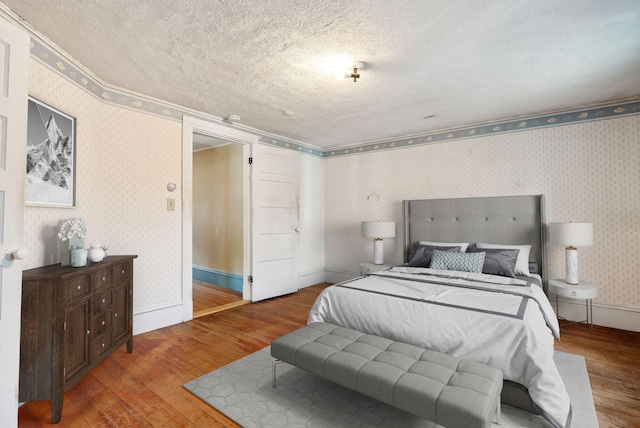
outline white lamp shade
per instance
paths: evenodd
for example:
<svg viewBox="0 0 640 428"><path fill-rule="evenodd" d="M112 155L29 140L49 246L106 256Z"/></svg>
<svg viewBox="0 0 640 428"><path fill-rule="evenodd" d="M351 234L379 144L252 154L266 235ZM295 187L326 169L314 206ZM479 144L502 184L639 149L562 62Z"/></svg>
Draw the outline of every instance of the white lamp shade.
<svg viewBox="0 0 640 428"><path fill-rule="evenodd" d="M375 221L371 222L361 222L361 234L363 237L374 238L391 238L396 236L395 229L395 222L390 222Z"/></svg>
<svg viewBox="0 0 640 428"><path fill-rule="evenodd" d="M593 246L593 223L577 223L569 222L567 223L550 223L549 228L551 244L552 243L568 247Z"/></svg>

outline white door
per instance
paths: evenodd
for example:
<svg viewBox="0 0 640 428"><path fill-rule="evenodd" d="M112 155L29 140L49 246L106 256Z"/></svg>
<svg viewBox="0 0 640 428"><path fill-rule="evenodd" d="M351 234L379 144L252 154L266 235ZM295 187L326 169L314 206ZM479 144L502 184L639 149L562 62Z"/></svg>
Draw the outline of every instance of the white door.
<svg viewBox="0 0 640 428"><path fill-rule="evenodd" d="M298 291L299 287L298 254L299 236L298 232L299 210L299 154L295 151L259 144L253 144L252 151L253 162L251 167L252 185L252 293L251 298L253 302Z"/></svg>
<svg viewBox="0 0 640 428"><path fill-rule="evenodd" d="M22 264L19 260L11 261L5 257L5 252L21 248L23 240L24 191L25 185L28 77L29 39L27 33L11 24L0 16L0 256L2 260L0 273L0 427L17 427L18 382L19 370L21 290Z"/></svg>

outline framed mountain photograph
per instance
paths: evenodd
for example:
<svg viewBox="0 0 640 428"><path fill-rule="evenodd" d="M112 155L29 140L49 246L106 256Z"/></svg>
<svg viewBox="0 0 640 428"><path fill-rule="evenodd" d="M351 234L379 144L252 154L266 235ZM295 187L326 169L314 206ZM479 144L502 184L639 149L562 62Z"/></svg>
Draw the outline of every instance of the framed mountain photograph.
<svg viewBox="0 0 640 428"><path fill-rule="evenodd" d="M75 131L75 118L68 115L32 97L29 97L28 108L27 153L26 182L26 205L33 206L60 207L75 207L75 154L76 150Z"/></svg>

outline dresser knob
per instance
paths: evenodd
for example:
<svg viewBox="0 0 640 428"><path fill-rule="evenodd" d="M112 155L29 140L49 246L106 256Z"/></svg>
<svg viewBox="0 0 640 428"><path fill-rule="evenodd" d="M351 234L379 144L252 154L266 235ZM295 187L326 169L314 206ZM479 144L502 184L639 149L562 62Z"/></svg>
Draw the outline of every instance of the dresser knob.
<svg viewBox="0 0 640 428"><path fill-rule="evenodd" d="M125 274L125 270L122 270L121 273L124 274Z"/></svg>
<svg viewBox="0 0 640 428"><path fill-rule="evenodd" d="M90 330L87 330L87 333L85 334L90 335Z"/></svg>
<svg viewBox="0 0 640 428"><path fill-rule="evenodd" d="M103 320L101 324L104 326L105 325L105 321Z"/></svg>
<svg viewBox="0 0 640 428"><path fill-rule="evenodd" d="M102 278L103 282L106 281L106 277L104 275Z"/></svg>
<svg viewBox="0 0 640 428"><path fill-rule="evenodd" d="M106 301L103 297L102 302L103 303L107 302Z"/></svg>
<svg viewBox="0 0 640 428"><path fill-rule="evenodd" d="M103 342L101 346L102 346L103 349L105 346L105 345Z"/></svg>
<svg viewBox="0 0 640 428"><path fill-rule="evenodd" d="M117 312L116 314L115 312L114 317L116 317L117 319L118 315Z"/></svg>
<svg viewBox="0 0 640 428"><path fill-rule="evenodd" d="M79 284L77 287L77 290L81 290L81 286Z"/></svg>

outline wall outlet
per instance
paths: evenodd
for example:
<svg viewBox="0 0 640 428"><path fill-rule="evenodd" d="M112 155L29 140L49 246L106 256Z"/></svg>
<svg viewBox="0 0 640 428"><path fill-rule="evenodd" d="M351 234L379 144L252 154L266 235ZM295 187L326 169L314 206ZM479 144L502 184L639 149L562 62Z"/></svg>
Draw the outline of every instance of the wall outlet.
<svg viewBox="0 0 640 428"><path fill-rule="evenodd" d="M171 211L175 210L175 199L171 198L168 198L167 201L167 210Z"/></svg>

